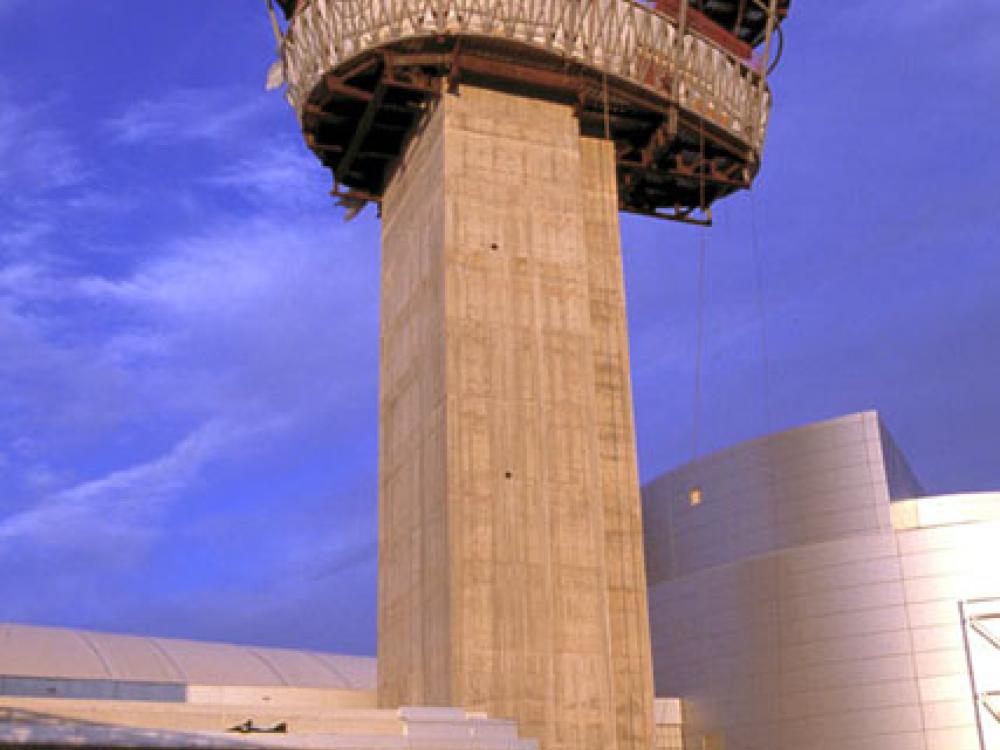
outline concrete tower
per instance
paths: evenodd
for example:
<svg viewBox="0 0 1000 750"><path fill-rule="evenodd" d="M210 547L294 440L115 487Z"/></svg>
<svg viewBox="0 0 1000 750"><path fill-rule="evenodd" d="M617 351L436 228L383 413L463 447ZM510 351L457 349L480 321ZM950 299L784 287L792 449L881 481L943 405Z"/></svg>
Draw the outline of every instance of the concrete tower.
<svg viewBox="0 0 1000 750"><path fill-rule="evenodd" d="M380 700L389 705L420 703L468 706L519 719L523 734L545 738L549 747L609 749L650 746L652 685L645 584L612 145L581 135L571 107L463 85L459 95L444 97L410 147L383 200L379 680Z"/></svg>
<svg viewBox="0 0 1000 750"><path fill-rule="evenodd" d="M619 210L708 223L711 202L749 184L759 166L770 96L762 73L751 60L753 46L768 38L788 0L721 2L703 13L675 1L657 9L623 0L315 0L284 4L289 26L281 41L280 70L310 146L335 175L335 194L350 211L377 201L382 217L378 695L381 705L457 705L517 720L523 735L538 737L546 750L644 750L652 745L652 674L618 217Z"/></svg>

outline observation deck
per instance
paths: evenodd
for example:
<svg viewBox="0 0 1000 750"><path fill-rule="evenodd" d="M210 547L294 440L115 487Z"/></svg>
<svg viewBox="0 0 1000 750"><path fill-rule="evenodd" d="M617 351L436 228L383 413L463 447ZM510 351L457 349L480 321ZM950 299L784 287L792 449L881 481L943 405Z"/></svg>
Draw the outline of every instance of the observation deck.
<svg viewBox="0 0 1000 750"><path fill-rule="evenodd" d="M620 210L664 218L706 222L713 201L750 186L760 167L771 100L765 69L771 34L787 13L790 0L690 0L658 0L656 7L624 0L278 0L289 20L280 45L280 68L288 99L299 114L306 142L334 177L334 193L350 205L380 200L404 148L437 98L465 82L573 104L583 134L611 139L615 142ZM754 46L765 44L764 57L755 56Z"/></svg>

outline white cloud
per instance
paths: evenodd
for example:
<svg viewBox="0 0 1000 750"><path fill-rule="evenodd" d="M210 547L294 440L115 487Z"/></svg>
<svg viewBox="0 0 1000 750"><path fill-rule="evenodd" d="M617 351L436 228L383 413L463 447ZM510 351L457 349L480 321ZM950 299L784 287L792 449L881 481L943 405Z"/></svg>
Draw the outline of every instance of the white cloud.
<svg viewBox="0 0 1000 750"><path fill-rule="evenodd" d="M20 476L21 510L0 520L0 538L20 539L76 551L84 544L102 558L106 552L92 541L127 538L139 544L147 532L155 535L160 511L184 497L206 463L238 459L247 443L273 440L280 427L292 431L352 409L374 381L377 259L353 251L355 227L307 221L287 222L266 217L214 227L149 249L149 260L122 277L80 273L42 260L0 265L0 346L8 355L0 360L0 445L17 434L38 446L32 455L13 462L12 472ZM159 458L109 472L102 478L74 483L60 455L67 443L115 440L125 426L161 421L202 425ZM49 478L44 484L35 480L41 471ZM348 248L336 248L338 236Z"/></svg>
<svg viewBox="0 0 1000 750"><path fill-rule="evenodd" d="M117 215L136 208L139 204L138 199L133 195L121 191L117 192L100 189L90 189L67 198L62 204L66 210L94 215Z"/></svg>
<svg viewBox="0 0 1000 750"><path fill-rule="evenodd" d="M255 477L251 455L277 454L325 429L332 449L357 440L351 421L368 434L376 400L378 257L369 251L378 228L365 220L344 225L334 211L323 212L328 177L309 155L253 127L265 102L222 89L184 92L133 106L110 126L119 144L151 144L203 140L221 147L238 130L244 135L239 157L220 170L206 164L188 178L198 221L169 226L132 247L89 247L91 237L104 238L99 222L82 232L75 217L143 210L147 199L161 200L147 180L134 192L109 168L81 163L71 141L54 130L46 148L55 160L59 144L76 177L28 178L44 159L34 157L0 165L14 189L32 184L31 211L22 211L9 190L0 199L0 457L0 568L39 583L6 609L31 616L79 585L114 591L106 576L126 576L142 561L158 559L164 529L185 533L186 524L220 518L217 510L188 505L206 488L203 481L236 467ZM291 568L304 579L355 563L370 549L370 528L346 528L355 509L340 508L323 560L297 559ZM4 149L15 154L21 147L14 114L7 114ZM15 114L23 123L35 115L22 108ZM178 525L172 514L188 514L194 517ZM301 534L285 528L292 545Z"/></svg>
<svg viewBox="0 0 1000 750"><path fill-rule="evenodd" d="M245 428L219 422L209 422L196 429L163 455L147 462L112 472L103 477L83 482L49 495L30 509L0 520L0 540L21 539L40 544L69 544L106 542L125 536L142 533L161 511L162 507L186 487L197 475L202 466L236 443L248 439Z"/></svg>
<svg viewBox="0 0 1000 750"><path fill-rule="evenodd" d="M195 89L175 89L162 98L141 100L107 123L114 138L121 143L134 144L148 143L167 144L194 141L238 141L246 138L247 123L263 112L269 104L266 95L229 88L213 88Z"/></svg>
<svg viewBox="0 0 1000 750"><path fill-rule="evenodd" d="M79 184L85 177L81 160L76 149L63 131L46 125L43 108L27 106L16 101L0 87L0 185L6 189L16 189L19 195L38 193Z"/></svg>
<svg viewBox="0 0 1000 750"><path fill-rule="evenodd" d="M90 277L77 280L78 289L100 304L115 303L134 309L133 320L142 322L142 329L131 328L108 345L117 357L142 355L145 349L166 358L175 375L183 374L186 386L178 384L170 401L200 399L199 410L207 407L238 410L251 403L267 403L271 409L316 411L327 408L358 389L370 373L358 373L353 364L374 357L378 259L356 252L356 228L300 218L294 221L265 218L220 227L172 242L160 256L124 279Z"/></svg>
<svg viewBox="0 0 1000 750"><path fill-rule="evenodd" d="M11 269L5 262L22 271L24 262L35 264L65 256L66 241L79 233L82 226L111 213L118 214L134 205L132 197L123 192L116 192L94 187L95 172L74 140L70 131L61 125L59 107L49 100L28 104L0 79L0 295L13 293L10 288L4 288L3 277Z"/></svg>
<svg viewBox="0 0 1000 750"><path fill-rule="evenodd" d="M15 251L28 249L37 245L40 241L49 237L55 233L57 224L52 217L39 213L35 215L25 212L18 216L4 217L0 211L0 250Z"/></svg>
<svg viewBox="0 0 1000 750"><path fill-rule="evenodd" d="M220 173L208 179L208 184L227 189L235 189L265 209L300 207L310 206L315 211L321 205L318 199L327 194L330 188L331 177L314 156L302 148L295 149L280 143L271 143L252 150L247 156L227 166Z"/></svg>
<svg viewBox="0 0 1000 750"><path fill-rule="evenodd" d="M54 234L59 222L60 211L54 202L66 198L68 190L81 188L88 176L78 150L64 131L49 124L52 114L45 104L26 105L12 96L7 86L0 79L0 256L30 248Z"/></svg>

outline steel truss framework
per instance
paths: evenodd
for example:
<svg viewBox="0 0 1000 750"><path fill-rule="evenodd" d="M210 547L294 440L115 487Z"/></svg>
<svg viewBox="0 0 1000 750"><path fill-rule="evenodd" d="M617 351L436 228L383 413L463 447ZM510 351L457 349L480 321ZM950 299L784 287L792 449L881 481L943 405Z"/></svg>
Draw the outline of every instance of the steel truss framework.
<svg viewBox="0 0 1000 750"><path fill-rule="evenodd" d="M740 59L685 26L685 11L677 19L627 0L314 0L298 8L281 43L281 67L289 101L298 110L308 145L335 175L335 193L349 209L380 198L408 139L439 95L464 83L479 83L573 103L580 120L582 133L613 139L617 148L620 204L623 210L665 218L709 224L712 201L749 186L759 167L771 97L763 72L749 60ZM769 0L773 17L778 0Z"/></svg>

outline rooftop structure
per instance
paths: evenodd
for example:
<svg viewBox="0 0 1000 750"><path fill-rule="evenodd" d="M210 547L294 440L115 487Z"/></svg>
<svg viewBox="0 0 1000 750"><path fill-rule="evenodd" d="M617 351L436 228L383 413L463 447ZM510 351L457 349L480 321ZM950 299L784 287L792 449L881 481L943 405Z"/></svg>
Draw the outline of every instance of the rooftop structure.
<svg viewBox="0 0 1000 750"><path fill-rule="evenodd" d="M358 0L290 0L281 4L290 21L281 48L281 69L290 101L299 113L307 144L333 173L336 193L351 202L382 199L407 143L422 122L433 101L462 81L572 104L582 134L613 141L619 205L622 211L691 220L721 197L750 186L761 165L771 95L764 75L772 33L788 12L789 0L659 0L655 5L625 0L592 0L571 4L563 0L397 0L389 3L369 3ZM753 47L764 44L763 58L754 58Z"/></svg>
<svg viewBox="0 0 1000 750"><path fill-rule="evenodd" d="M293 687L338 691L374 691L376 683L375 659L318 652L256 647L163 638L156 638L0 623L0 694L12 694L16 680L17 694L62 697L107 697L117 695L140 699L145 685L149 695L161 700L172 696L183 701L193 686Z"/></svg>

